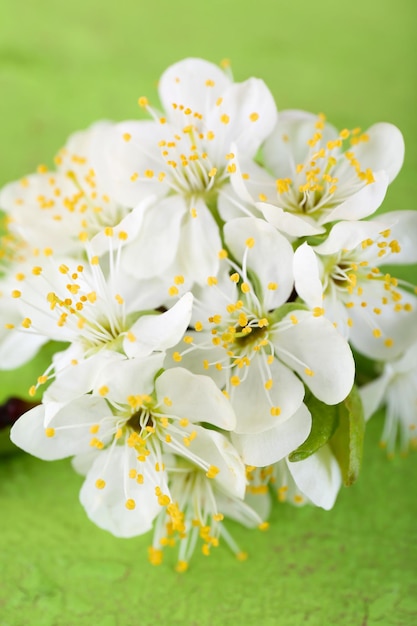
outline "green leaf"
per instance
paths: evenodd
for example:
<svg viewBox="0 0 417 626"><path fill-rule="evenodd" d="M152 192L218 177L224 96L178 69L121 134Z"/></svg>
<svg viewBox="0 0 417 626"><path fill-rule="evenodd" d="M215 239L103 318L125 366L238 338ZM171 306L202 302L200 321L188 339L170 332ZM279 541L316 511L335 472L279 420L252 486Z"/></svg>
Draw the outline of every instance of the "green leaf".
<svg viewBox="0 0 417 626"><path fill-rule="evenodd" d="M343 482L347 486L352 485L357 479L359 474L362 458L365 423L362 403L359 393L358 388L354 385L351 392L343 402L338 405L339 419L339 425L330 441L331 448L341 468Z"/></svg>
<svg viewBox="0 0 417 626"><path fill-rule="evenodd" d="M339 423L339 410L338 405L328 405L319 400L308 391L304 401L311 413L312 417L312 426L311 431L307 439L294 451L289 456L290 462L296 462L306 459L327 443L334 433Z"/></svg>

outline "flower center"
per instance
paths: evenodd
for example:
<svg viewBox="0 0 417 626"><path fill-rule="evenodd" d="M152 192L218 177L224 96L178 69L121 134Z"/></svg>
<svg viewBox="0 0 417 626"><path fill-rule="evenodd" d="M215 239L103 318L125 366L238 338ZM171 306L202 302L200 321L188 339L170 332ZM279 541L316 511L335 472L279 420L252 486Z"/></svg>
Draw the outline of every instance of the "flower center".
<svg viewBox="0 0 417 626"><path fill-rule="evenodd" d="M324 142L322 130L326 127L324 115L319 115L313 136L307 140L308 150L305 161L300 163L296 164L293 178L277 179L276 184L280 205L286 209L297 213L308 214L314 214L318 218L322 211L331 209L366 185L375 182L373 174L369 168L363 171L353 151L349 150L343 150L348 140L352 146L369 141L369 136L358 128L351 130L345 129L340 132L338 138ZM284 135L282 140L289 141L288 137Z"/></svg>

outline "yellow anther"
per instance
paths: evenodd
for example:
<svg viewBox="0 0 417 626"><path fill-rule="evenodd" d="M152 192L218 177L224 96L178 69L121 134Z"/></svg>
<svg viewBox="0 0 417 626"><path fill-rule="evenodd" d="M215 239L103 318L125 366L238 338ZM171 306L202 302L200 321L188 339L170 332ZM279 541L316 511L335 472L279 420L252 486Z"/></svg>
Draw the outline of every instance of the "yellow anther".
<svg viewBox="0 0 417 626"><path fill-rule="evenodd" d="M108 386L104 385L98 389L99 394L104 397L105 396L108 394L109 390Z"/></svg>
<svg viewBox="0 0 417 626"><path fill-rule="evenodd" d="M174 283L177 285L182 285L184 282L184 276L183 276L180 274L176 275L178 276L174 276Z"/></svg>
<svg viewBox="0 0 417 626"><path fill-rule="evenodd" d="M54 437L55 433L55 429L51 427L45 429L45 435L49 438L50 438Z"/></svg>
<svg viewBox="0 0 417 626"><path fill-rule="evenodd" d="M129 510L133 510L136 508L136 504L135 500L130 498L131 499L127 499L125 503L125 507Z"/></svg>
<svg viewBox="0 0 417 626"><path fill-rule="evenodd" d="M230 121L230 117L226 114L225 113L220 116L220 120L223 124L227 125Z"/></svg>
<svg viewBox="0 0 417 626"><path fill-rule="evenodd" d="M212 479L217 476L217 475L220 471L220 469L218 467L211 465L206 473L207 478Z"/></svg>
<svg viewBox="0 0 417 626"><path fill-rule="evenodd" d="M193 218L197 218L198 214L196 208L194 208L194 207L190 209L190 213L192 217Z"/></svg>
<svg viewBox="0 0 417 626"><path fill-rule="evenodd" d="M211 178L215 176L217 172L217 168L213 167L212 167L208 173L208 176Z"/></svg>
<svg viewBox="0 0 417 626"><path fill-rule="evenodd" d="M32 323L31 319L26 317L26 318L23 319L22 323L22 327L26 328L27 329L31 327Z"/></svg>
<svg viewBox="0 0 417 626"><path fill-rule="evenodd" d="M304 497L299 494L295 494L293 498L294 502L294 503L298 504L302 504L304 501Z"/></svg>
<svg viewBox="0 0 417 626"><path fill-rule="evenodd" d="M380 329L378 328L374 328L372 332L373 332L373 336L377 338L381 337L382 333Z"/></svg>
<svg viewBox="0 0 417 626"><path fill-rule="evenodd" d="M179 560L176 565L175 568L175 570L179 573L184 573L188 568L188 562L184 560Z"/></svg>
<svg viewBox="0 0 417 626"><path fill-rule="evenodd" d="M128 238L128 233L124 231L120 231L118 234L118 238L123 241L126 241Z"/></svg>
<svg viewBox="0 0 417 626"><path fill-rule="evenodd" d="M264 386L266 390L270 390L271 389L273 385L273 381L272 379L268 379L264 384Z"/></svg>
<svg viewBox="0 0 417 626"><path fill-rule="evenodd" d="M44 375L42 375L38 377L37 382L40 385L45 384L47 382L48 378L48 376Z"/></svg>
<svg viewBox="0 0 417 626"><path fill-rule="evenodd" d="M174 352L173 357L172 357L174 361L179 362L182 360L182 356L181 355L179 352Z"/></svg>
<svg viewBox="0 0 417 626"><path fill-rule="evenodd" d="M177 286L176 288L175 284L168 289L168 293L171 297L172 296L178 295L179 291Z"/></svg>
<svg viewBox="0 0 417 626"><path fill-rule="evenodd" d="M214 276L209 276L207 279L207 283L210 287L211 286L217 285L217 278Z"/></svg>
<svg viewBox="0 0 417 626"><path fill-rule="evenodd" d="M252 236L245 241L246 246L249 248L253 248L253 247L255 244L255 240Z"/></svg>
<svg viewBox="0 0 417 626"><path fill-rule="evenodd" d="M147 169L144 173L145 177L150 179L154 177L154 173L153 170Z"/></svg>
<svg viewBox="0 0 417 626"><path fill-rule="evenodd" d="M16 299L21 297L21 291L17 290L13 290L11 293L12 297Z"/></svg>
<svg viewBox="0 0 417 626"><path fill-rule="evenodd" d="M290 320L294 325L297 324L298 324L298 319L295 314L291 314L290 316Z"/></svg>
<svg viewBox="0 0 417 626"><path fill-rule="evenodd" d="M248 283L244 282L241 285L241 289L244 294L245 292L245 294L250 292L250 285Z"/></svg>
<svg viewBox="0 0 417 626"><path fill-rule="evenodd" d="M281 410L280 407L276 406L275 407L271 407L270 412L271 416L279 416L281 414Z"/></svg>
<svg viewBox="0 0 417 626"><path fill-rule="evenodd" d="M240 382L240 378L236 375L235 375L230 378L230 382L232 386L239 386L241 381Z"/></svg>
<svg viewBox="0 0 417 626"><path fill-rule="evenodd" d="M230 276L230 280L235 283L238 283L240 278L239 274L236 272Z"/></svg>
<svg viewBox="0 0 417 626"><path fill-rule="evenodd" d="M122 136L124 140L124 141L129 142L131 138L131 137L130 133L125 132Z"/></svg>
<svg viewBox="0 0 417 626"><path fill-rule="evenodd" d="M149 105L148 97L142 96L138 98L138 103L140 107L145 108Z"/></svg>
<svg viewBox="0 0 417 626"><path fill-rule="evenodd" d="M314 372L313 370L309 368L305 368L304 372L305 372L306 375L310 377L314 376Z"/></svg>
<svg viewBox="0 0 417 626"><path fill-rule="evenodd" d="M291 182L292 182L290 178L287 178L283 179L277 179L276 181L276 185L278 193L281 194L289 191ZM301 170L303 166L301 166Z"/></svg>
<svg viewBox="0 0 417 626"><path fill-rule="evenodd" d="M102 479L97 479L95 483L95 487L100 490L105 488L106 484L106 482Z"/></svg>
<svg viewBox="0 0 417 626"><path fill-rule="evenodd" d="M387 338L384 342L384 345L389 348L393 346L394 342L395 341L391 338Z"/></svg>
<svg viewBox="0 0 417 626"><path fill-rule="evenodd" d="M235 173L237 168L235 163L232 163L227 166L227 172L230 173Z"/></svg>
<svg viewBox="0 0 417 626"><path fill-rule="evenodd" d="M313 310L313 315L314 317L318 317L323 316L325 312L323 308L319 307L314 307Z"/></svg>
<svg viewBox="0 0 417 626"><path fill-rule="evenodd" d="M261 202L267 202L267 196L263 193L259 193L258 197Z"/></svg>
<svg viewBox="0 0 417 626"><path fill-rule="evenodd" d="M203 324L199 321L196 322L194 327L197 332L201 332L203 329Z"/></svg>
<svg viewBox="0 0 417 626"><path fill-rule="evenodd" d="M269 528L269 523L267 522L263 522L258 525L259 530L264 531L268 530Z"/></svg>
<svg viewBox="0 0 417 626"><path fill-rule="evenodd" d="M256 112L254 112L249 115L250 122L256 122L259 118L259 114Z"/></svg>

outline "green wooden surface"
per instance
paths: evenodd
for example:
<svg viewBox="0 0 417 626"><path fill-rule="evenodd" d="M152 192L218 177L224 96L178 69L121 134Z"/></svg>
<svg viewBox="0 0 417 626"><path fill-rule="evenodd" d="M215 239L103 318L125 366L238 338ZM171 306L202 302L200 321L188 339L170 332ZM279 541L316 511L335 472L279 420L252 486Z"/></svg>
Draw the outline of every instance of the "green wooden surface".
<svg viewBox="0 0 417 626"><path fill-rule="evenodd" d="M235 537L251 556L246 563L237 563L224 546L207 558L197 553L186 575L173 572L174 556L157 569L147 563L146 553L149 537L121 541L91 525L77 501L81 479L72 472L68 461L49 464L12 451L0 458L0 626L72 626L96 624L103 626L171 626L282 625L411 626L417 622L417 454L388 462L377 446L383 416L370 423L366 438L365 463L359 482L349 490L343 489L333 511L327 513L313 508L296 509L286 505L276 506L269 532L247 531L231 524ZM406 160L402 172L390 190L383 209L415 209L417 156L416 77L414 68L416 7L414 0L349 1L308 0L226 0L162 2L78 0L66 3L56 0L0 0L0 184L33 170L39 162L49 162L68 134L101 118L120 120L138 116L137 97L144 94L155 99L155 84L161 72L171 63L186 56L202 56L214 61L231 57L235 76L240 81L254 74L265 79L275 95L279 109L294 107L324 113L340 127L367 126L377 121L391 121L401 127L406 139ZM27 388L32 375L29 370L0 374L0 399ZM416 267L405 270L405 275L417 282Z"/></svg>

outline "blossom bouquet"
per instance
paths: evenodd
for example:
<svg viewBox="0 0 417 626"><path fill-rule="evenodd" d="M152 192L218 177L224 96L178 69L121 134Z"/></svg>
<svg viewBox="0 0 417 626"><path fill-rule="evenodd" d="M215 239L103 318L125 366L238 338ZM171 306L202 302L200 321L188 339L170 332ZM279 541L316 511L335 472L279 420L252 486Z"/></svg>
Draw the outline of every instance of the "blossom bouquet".
<svg viewBox="0 0 417 626"><path fill-rule="evenodd" d="M360 128L336 130L323 116L296 110L279 112L265 82L254 78L235 84L226 62L221 68L201 59L186 59L166 69L159 82L160 111L142 96L137 103L152 119L117 123L101 122L73 135L55 158L54 172L41 164L36 172L6 186L0 191L0 206L6 218L2 243L0 362L3 369L13 369L34 358L44 344L55 341L53 360L28 391L35 404L15 422L11 432L13 443L44 460L72 457L73 468L86 477L79 497L91 521L121 538L154 531L148 557L153 564L161 563L165 547L175 547L178 571L185 571L198 542L205 556L223 540L241 560L247 556L227 529L227 517L251 528L265 529L273 500L332 508L342 483L351 485L359 474L365 421L383 404L388 411L382 441L391 455L398 444L403 451L415 443L417 390L417 298L414 286L391 275L388 265L417 263L417 212L397 211L372 217L383 201L389 184L401 169L405 149L401 132L390 123L377 123L364 132Z"/></svg>

